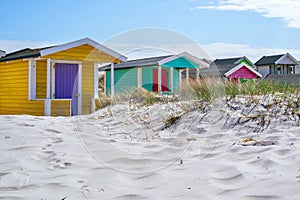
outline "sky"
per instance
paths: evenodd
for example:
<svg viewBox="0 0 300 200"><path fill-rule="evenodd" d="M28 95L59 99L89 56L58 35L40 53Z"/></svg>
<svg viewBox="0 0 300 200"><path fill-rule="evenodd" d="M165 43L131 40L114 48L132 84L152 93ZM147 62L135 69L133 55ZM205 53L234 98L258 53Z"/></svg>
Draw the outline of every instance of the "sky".
<svg viewBox="0 0 300 200"><path fill-rule="evenodd" d="M254 62L264 55L291 53L296 59L300 60L300 0L177 0L53 0L49 1L31 0L10 0L1 2L0 49L10 52L28 47L32 48L68 42L83 38L88 37L100 43L104 43L121 34L134 30L152 27L157 29L170 31L185 36L201 46L210 59L240 56L247 56Z"/></svg>

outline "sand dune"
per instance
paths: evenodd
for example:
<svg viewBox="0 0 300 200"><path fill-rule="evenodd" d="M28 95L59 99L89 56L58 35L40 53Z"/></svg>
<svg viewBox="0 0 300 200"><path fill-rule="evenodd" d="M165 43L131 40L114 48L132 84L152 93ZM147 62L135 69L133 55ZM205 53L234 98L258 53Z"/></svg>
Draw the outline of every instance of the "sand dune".
<svg viewBox="0 0 300 200"><path fill-rule="evenodd" d="M250 111L241 107L234 110L216 106L208 112L198 109L187 111L178 103L170 103L141 107L131 108L126 104L120 104L100 110L90 115L73 117L39 117L23 115L19 116L0 116L0 199L140 199L275 199L300 199L300 129L294 119L288 120L280 120L285 116L279 117L263 130L257 126L257 122L240 117L242 111ZM168 124L169 118L181 116ZM246 114L252 115L255 109Z"/></svg>

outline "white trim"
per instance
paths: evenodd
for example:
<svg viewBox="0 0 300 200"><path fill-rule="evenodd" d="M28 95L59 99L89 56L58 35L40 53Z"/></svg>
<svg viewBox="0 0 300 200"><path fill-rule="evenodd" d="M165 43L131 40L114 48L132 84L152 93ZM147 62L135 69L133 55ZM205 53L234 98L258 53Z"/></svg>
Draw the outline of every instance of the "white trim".
<svg viewBox="0 0 300 200"><path fill-rule="evenodd" d="M45 60L47 58L36 57L38 58L32 58L32 59L37 61L40 60ZM27 59L22 59L25 60Z"/></svg>
<svg viewBox="0 0 300 200"><path fill-rule="evenodd" d="M28 64L29 62L28 69L28 100L32 100L36 99L36 61L31 59L29 59Z"/></svg>
<svg viewBox="0 0 300 200"><path fill-rule="evenodd" d="M158 92L159 94L162 90L162 84L161 86L162 83L161 76L162 72L161 74L162 70L162 69L160 65L158 67Z"/></svg>
<svg viewBox="0 0 300 200"><path fill-rule="evenodd" d="M51 75L52 80L51 87L51 99L55 99L55 64L53 61L51 65L52 75L51 73L52 77Z"/></svg>
<svg viewBox="0 0 300 200"><path fill-rule="evenodd" d="M98 63L94 62L94 99L98 99L99 98L98 85L99 80L98 79Z"/></svg>
<svg viewBox="0 0 300 200"><path fill-rule="evenodd" d="M170 67L170 89L173 93L174 92L174 88L173 77L173 67Z"/></svg>
<svg viewBox="0 0 300 200"><path fill-rule="evenodd" d="M64 44L48 48L40 51L40 55L42 56L46 56L50 54L56 53L62 51L72 48L77 47L82 45L87 44L107 54L124 62L128 61L127 60L127 57L124 56L111 49L92 40L88 38L85 38L78 40Z"/></svg>
<svg viewBox="0 0 300 200"><path fill-rule="evenodd" d="M52 61L52 63L56 64L54 63L68 64L82 64L82 61L76 60L55 60L54 59L50 60Z"/></svg>
<svg viewBox="0 0 300 200"><path fill-rule="evenodd" d="M28 64L28 100L31 100L32 99L32 95L31 97L32 94L31 90L33 89L31 89L32 85L32 69L31 71L32 65L32 59L29 59ZM0 56L1 58L1 54Z"/></svg>
<svg viewBox="0 0 300 200"><path fill-rule="evenodd" d="M137 83L138 89L142 88L142 69L143 68L139 67L137 69Z"/></svg>
<svg viewBox="0 0 300 200"><path fill-rule="evenodd" d="M45 99L44 102L44 115L47 116L51 116L51 99Z"/></svg>
<svg viewBox="0 0 300 200"><path fill-rule="evenodd" d="M243 67L245 67L255 74L261 78L263 76L253 68L247 64L246 63L242 63L238 65L229 71L224 74L226 77L227 77L239 69Z"/></svg>
<svg viewBox="0 0 300 200"><path fill-rule="evenodd" d="M79 64L78 65L78 95L79 93L78 100L78 115L81 115L82 113L82 63L81 63Z"/></svg>
<svg viewBox="0 0 300 200"><path fill-rule="evenodd" d="M114 96L114 91L115 93L114 88L114 63L111 63L111 96Z"/></svg>
<svg viewBox="0 0 300 200"><path fill-rule="evenodd" d="M179 71L179 90L181 93L182 89L182 70L181 69L177 70Z"/></svg>
<svg viewBox="0 0 300 200"><path fill-rule="evenodd" d="M37 67L36 62L34 59L32 62L33 65L32 66L31 82L32 85L31 90L31 97L32 99L36 99L36 69Z"/></svg>
<svg viewBox="0 0 300 200"><path fill-rule="evenodd" d="M91 110L93 113L96 109L95 100L95 98L90 99L92 100L91 105Z"/></svg>
<svg viewBox="0 0 300 200"><path fill-rule="evenodd" d="M283 60L287 57L288 57L293 61L295 62L295 65L298 65L298 61L291 55L288 53L285 54L279 59L274 63L277 64L282 64L280 62Z"/></svg>
<svg viewBox="0 0 300 200"><path fill-rule="evenodd" d="M32 60L37 61L41 60L45 60L48 58L43 58L38 57L34 58L23 58L22 61L27 61ZM8 62L14 61L16 60L12 60L10 61L5 61Z"/></svg>
<svg viewBox="0 0 300 200"><path fill-rule="evenodd" d="M69 113L70 115L68 116L72 116L72 98L71 100L69 99L68 98L69 102Z"/></svg>
<svg viewBox="0 0 300 200"><path fill-rule="evenodd" d="M236 61L234 64L237 64L244 59L250 63L253 67L255 66L253 62L249 60L246 56L243 56L243 57Z"/></svg>
<svg viewBox="0 0 300 200"><path fill-rule="evenodd" d="M106 98L106 92L107 82L106 84L107 81L107 77L106 79L107 74L105 70L104 73L104 95Z"/></svg>
<svg viewBox="0 0 300 200"><path fill-rule="evenodd" d="M186 83L189 84L189 68L186 68Z"/></svg>
<svg viewBox="0 0 300 200"><path fill-rule="evenodd" d="M51 80L50 81L51 73L50 75L51 71L51 59L47 59L47 75L46 90L46 98L49 99L51 98L50 92Z"/></svg>
<svg viewBox="0 0 300 200"><path fill-rule="evenodd" d="M162 60L158 61L158 65L162 65L169 62L179 58L181 57L178 55L174 55L169 57L168 57Z"/></svg>
<svg viewBox="0 0 300 200"><path fill-rule="evenodd" d="M198 58L186 52L182 52L182 53L168 57L158 62L158 65L162 65L169 62L177 59L181 57L182 57L186 58L190 60L196 64L201 68L205 67L209 67L209 64Z"/></svg>
<svg viewBox="0 0 300 200"><path fill-rule="evenodd" d="M73 99L51 99L51 101L62 101L71 100ZM37 100L48 100L46 99L34 99Z"/></svg>
<svg viewBox="0 0 300 200"><path fill-rule="evenodd" d="M198 67L196 70L196 80L198 84L200 81L200 69Z"/></svg>

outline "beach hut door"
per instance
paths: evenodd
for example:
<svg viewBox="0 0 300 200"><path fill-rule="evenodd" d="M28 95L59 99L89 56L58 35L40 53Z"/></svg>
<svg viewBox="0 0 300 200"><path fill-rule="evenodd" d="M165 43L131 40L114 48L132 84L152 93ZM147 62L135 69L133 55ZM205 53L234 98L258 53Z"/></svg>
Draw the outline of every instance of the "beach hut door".
<svg viewBox="0 0 300 200"><path fill-rule="evenodd" d="M79 98L78 89L78 64L74 64L56 63L55 66L55 99L71 99L71 115L78 115L78 102Z"/></svg>
<svg viewBox="0 0 300 200"><path fill-rule="evenodd" d="M162 69L161 72L161 82L162 86L161 87L161 91L164 92L168 91L168 70L166 69ZM152 88L153 92L158 92L158 69L153 69L153 84Z"/></svg>

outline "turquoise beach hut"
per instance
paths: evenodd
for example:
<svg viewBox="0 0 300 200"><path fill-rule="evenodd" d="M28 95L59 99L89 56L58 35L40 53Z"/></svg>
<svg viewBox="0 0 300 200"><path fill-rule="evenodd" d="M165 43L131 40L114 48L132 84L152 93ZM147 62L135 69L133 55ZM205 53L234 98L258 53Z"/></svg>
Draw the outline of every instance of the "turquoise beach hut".
<svg viewBox="0 0 300 200"><path fill-rule="evenodd" d="M116 93L124 92L140 88L143 88L149 91L161 93L162 92L176 92L180 90L182 81L181 73L185 70L188 71L193 68L196 72L196 77L199 78L199 69L202 68L207 67L207 63L200 59L186 52L180 54L146 58L138 59L120 63L108 65L99 69L99 71L104 71L105 75L104 86L105 84L105 91L104 91L106 95L112 95ZM187 76L185 81L189 81L189 76Z"/></svg>

